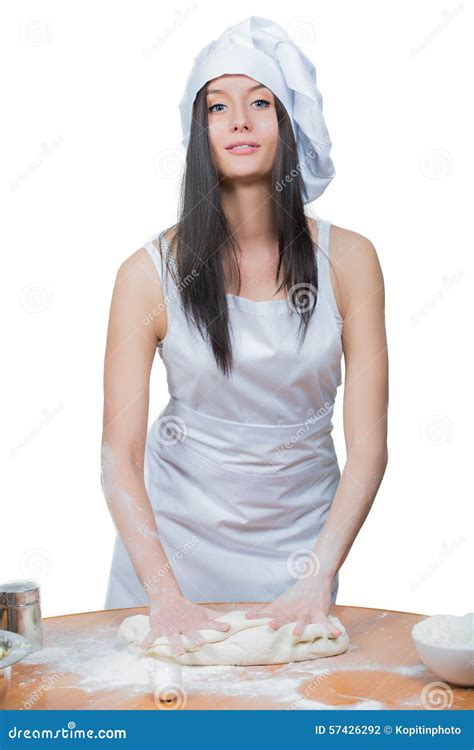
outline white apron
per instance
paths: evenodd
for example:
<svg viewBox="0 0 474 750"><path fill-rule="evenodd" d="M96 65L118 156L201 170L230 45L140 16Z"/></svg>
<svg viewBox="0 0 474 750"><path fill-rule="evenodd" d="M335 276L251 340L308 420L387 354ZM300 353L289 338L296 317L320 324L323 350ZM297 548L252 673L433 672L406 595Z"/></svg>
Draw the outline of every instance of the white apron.
<svg viewBox="0 0 474 750"><path fill-rule="evenodd" d="M145 484L155 515L159 536L184 597L197 602L271 601L297 582L305 558L314 566L318 563L309 556L328 514L341 476L331 434L334 400L341 381L342 324L330 280L328 258L329 223L318 218L318 300L303 345L297 350L298 317L287 300L256 301L228 294L235 364L229 380L218 371L211 348L185 318L174 279L165 269L155 239L170 251L162 232L156 234L145 245L160 276L167 306L168 330L158 350L166 369L170 401L148 429L144 466ZM149 605L148 597L135 572L125 547L117 534L109 578L105 609ZM332 586L332 602L336 600L339 580L336 574Z"/></svg>

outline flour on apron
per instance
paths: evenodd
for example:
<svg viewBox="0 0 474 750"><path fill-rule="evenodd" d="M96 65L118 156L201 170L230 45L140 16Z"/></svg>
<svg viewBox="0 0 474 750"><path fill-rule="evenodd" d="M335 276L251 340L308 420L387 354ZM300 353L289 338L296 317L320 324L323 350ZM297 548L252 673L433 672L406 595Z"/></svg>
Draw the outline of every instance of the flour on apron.
<svg viewBox="0 0 474 750"><path fill-rule="evenodd" d="M318 248L315 255L318 272L318 300L303 344L297 349L299 317L287 300L254 301L238 296L227 294L235 365L227 380L218 369L211 348L184 316L177 286L154 243L159 241L169 254L170 249L162 231L144 243L161 278L167 307L168 330L157 349L166 369L170 400L148 429L144 462L145 484L156 518L159 535L183 595L192 601L206 602L271 601L297 582L298 564L312 550L327 517L341 476L332 438L332 416L337 388L341 383L342 325L330 279L328 253L330 223L318 218ZM117 533L104 608L116 608L149 605L148 597L136 574L127 551ZM339 581L337 574L332 583L332 602L336 600Z"/></svg>

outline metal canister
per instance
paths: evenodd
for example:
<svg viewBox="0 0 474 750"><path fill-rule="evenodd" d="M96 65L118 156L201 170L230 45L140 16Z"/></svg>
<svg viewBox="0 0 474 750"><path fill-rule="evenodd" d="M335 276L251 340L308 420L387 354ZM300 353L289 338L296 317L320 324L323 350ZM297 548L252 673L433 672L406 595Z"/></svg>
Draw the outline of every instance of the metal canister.
<svg viewBox="0 0 474 750"><path fill-rule="evenodd" d="M37 651L43 647L42 619L40 601L40 587L36 582L25 580L13 580L0 585L0 628L24 636L31 645L31 652Z"/></svg>

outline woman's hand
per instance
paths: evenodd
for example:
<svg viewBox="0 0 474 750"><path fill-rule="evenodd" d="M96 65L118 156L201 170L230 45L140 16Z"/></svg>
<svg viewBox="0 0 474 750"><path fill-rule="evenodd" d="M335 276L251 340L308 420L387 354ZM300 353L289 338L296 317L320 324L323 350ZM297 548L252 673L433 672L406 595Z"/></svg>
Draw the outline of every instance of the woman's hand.
<svg viewBox="0 0 474 750"><path fill-rule="evenodd" d="M167 636L173 656L185 653L182 642L181 635L185 633L195 647L202 645L203 640L197 629L213 629L221 631L226 631L230 628L230 624L217 621L215 618L222 614L210 608L189 601L180 594L174 593L167 593L165 589L161 594L160 599L152 600L150 604L150 631L141 644L142 647L149 647L158 637Z"/></svg>
<svg viewBox="0 0 474 750"><path fill-rule="evenodd" d="M328 618L329 609L331 604L331 582L327 579L312 576L308 578L301 579L294 585L271 603L264 608L254 611L245 612L247 618L270 617L274 618L267 624L277 630L283 624L296 622L292 633L297 636L302 634L307 624L312 623L322 623L327 627L331 636L337 636L342 633Z"/></svg>

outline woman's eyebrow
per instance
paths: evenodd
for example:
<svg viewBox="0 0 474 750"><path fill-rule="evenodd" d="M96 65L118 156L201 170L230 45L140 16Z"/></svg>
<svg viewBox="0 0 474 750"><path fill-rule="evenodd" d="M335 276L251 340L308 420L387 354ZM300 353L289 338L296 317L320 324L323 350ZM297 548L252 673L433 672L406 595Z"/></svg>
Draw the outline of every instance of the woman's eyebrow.
<svg viewBox="0 0 474 750"><path fill-rule="evenodd" d="M207 91L207 95L216 94L226 94L228 93L223 90L219 89L208 89ZM245 93L250 92L252 92L258 89L264 89L268 88L266 87L262 84L258 84L254 86L253 86L248 89L247 89Z"/></svg>

